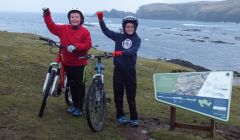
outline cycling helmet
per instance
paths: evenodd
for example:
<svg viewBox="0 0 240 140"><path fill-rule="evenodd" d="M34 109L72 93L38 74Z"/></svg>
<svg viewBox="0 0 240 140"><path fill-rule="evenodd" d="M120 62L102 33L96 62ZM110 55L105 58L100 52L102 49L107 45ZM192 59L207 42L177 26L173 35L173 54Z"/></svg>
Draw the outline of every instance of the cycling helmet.
<svg viewBox="0 0 240 140"><path fill-rule="evenodd" d="M71 13L79 13L81 18L81 23L79 24L83 24L84 22L84 17L81 11L77 9L73 9L69 11L67 15L67 16L70 21L70 17Z"/></svg>
<svg viewBox="0 0 240 140"><path fill-rule="evenodd" d="M132 16L126 16L128 17L124 17L122 20L122 25L123 29L124 29L127 23L133 23L135 27L135 31L137 29L138 25L138 19L136 17Z"/></svg>

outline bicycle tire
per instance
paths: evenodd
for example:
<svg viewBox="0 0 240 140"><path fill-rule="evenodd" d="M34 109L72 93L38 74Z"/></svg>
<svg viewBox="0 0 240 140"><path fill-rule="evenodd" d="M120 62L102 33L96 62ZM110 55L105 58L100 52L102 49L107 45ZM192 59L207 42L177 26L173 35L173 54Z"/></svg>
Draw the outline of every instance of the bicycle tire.
<svg viewBox="0 0 240 140"><path fill-rule="evenodd" d="M99 88L97 83L95 82L94 82L89 86L86 98L86 116L89 127L91 128L93 132L96 132L101 131L105 124L106 112L106 104L105 93L103 88L101 89ZM100 97L99 99L95 99L97 98L96 96ZM98 92L100 93L97 93ZM99 95L101 96L98 96Z"/></svg>
<svg viewBox="0 0 240 140"><path fill-rule="evenodd" d="M72 106L73 104L71 93L70 88L70 86L67 86L65 90L65 94L64 92L65 96L65 101L68 106Z"/></svg>
<svg viewBox="0 0 240 140"><path fill-rule="evenodd" d="M56 71L52 70L49 77L46 87L43 94L43 97L41 105L38 116L41 117L43 117L44 112L47 102L47 101L49 97L49 93L51 89L52 83L53 85L54 78L56 74Z"/></svg>

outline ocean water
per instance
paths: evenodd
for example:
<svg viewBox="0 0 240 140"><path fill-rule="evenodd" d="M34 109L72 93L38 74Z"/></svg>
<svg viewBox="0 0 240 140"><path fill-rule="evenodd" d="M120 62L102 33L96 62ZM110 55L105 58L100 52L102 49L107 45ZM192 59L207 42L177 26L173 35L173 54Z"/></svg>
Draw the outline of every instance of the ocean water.
<svg viewBox="0 0 240 140"><path fill-rule="evenodd" d="M139 26L137 30L138 35L141 37L142 41L141 47L138 53L140 57L156 59L158 58L167 59L181 59L189 61L194 64L202 66L212 70L229 70L240 71L240 24L233 23L215 22L182 21L162 20L151 20L139 19ZM58 41L59 39L50 33L43 22L42 13L28 13L6 12L0 12L0 30L12 32L24 32L37 34L43 36L52 38ZM90 30L93 42L93 44L98 45L100 50L109 51L114 51L114 42L105 36L101 31L96 17L85 17L86 27ZM110 29L119 32L121 28L121 19L113 18L105 18L105 22ZM53 20L57 23L68 23L66 14L52 13Z"/></svg>

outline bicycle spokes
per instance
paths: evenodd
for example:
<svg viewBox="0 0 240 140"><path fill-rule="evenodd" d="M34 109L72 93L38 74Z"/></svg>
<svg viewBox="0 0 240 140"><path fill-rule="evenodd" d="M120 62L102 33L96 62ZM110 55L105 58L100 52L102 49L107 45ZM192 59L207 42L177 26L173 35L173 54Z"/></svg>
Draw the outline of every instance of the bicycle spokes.
<svg viewBox="0 0 240 140"><path fill-rule="evenodd" d="M100 131L103 127L105 121L106 113L106 109L105 94L102 88L99 88L96 83L93 83L90 87L88 91L87 97L86 100L86 112L88 123L91 129L95 132Z"/></svg>

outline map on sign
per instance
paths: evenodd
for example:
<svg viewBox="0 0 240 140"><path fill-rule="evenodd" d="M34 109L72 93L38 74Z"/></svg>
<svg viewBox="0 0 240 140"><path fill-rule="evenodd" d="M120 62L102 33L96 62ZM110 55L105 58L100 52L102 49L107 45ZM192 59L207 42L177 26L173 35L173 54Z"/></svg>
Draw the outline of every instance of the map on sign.
<svg viewBox="0 0 240 140"><path fill-rule="evenodd" d="M158 101L195 112L204 115L224 121L228 121L229 117L230 106L231 98L232 87L233 71L215 71L213 72L198 72L176 73L157 73L153 75L155 94L155 99Z"/></svg>

